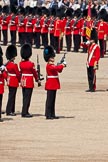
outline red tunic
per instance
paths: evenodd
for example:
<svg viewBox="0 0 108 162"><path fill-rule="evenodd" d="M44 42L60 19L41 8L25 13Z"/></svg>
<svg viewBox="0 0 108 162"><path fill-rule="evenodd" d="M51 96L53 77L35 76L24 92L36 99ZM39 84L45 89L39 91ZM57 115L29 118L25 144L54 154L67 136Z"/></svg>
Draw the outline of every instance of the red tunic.
<svg viewBox="0 0 108 162"><path fill-rule="evenodd" d="M3 94L4 92L4 79L8 78L7 77L6 73L4 71L3 74L0 70L0 94Z"/></svg>
<svg viewBox="0 0 108 162"><path fill-rule="evenodd" d="M37 82L38 78L38 77L36 69L34 63L28 60L29 61L21 61L19 67L20 65L21 79L21 86L27 88L33 88L34 86L34 77Z"/></svg>
<svg viewBox="0 0 108 162"><path fill-rule="evenodd" d="M33 31L33 27L34 21L32 17L33 16L29 16L25 18L25 32L32 33Z"/></svg>
<svg viewBox="0 0 108 162"><path fill-rule="evenodd" d="M62 33L64 32L64 25L62 20L55 20L54 25L54 36L59 37L61 34Z"/></svg>
<svg viewBox="0 0 108 162"><path fill-rule="evenodd" d="M35 17L34 22L33 32L41 32L40 19L41 18L36 18Z"/></svg>
<svg viewBox="0 0 108 162"><path fill-rule="evenodd" d="M7 85L11 87L18 87L19 85L20 78L20 74L17 64L11 61L12 62L10 62L6 65L7 75L8 73L7 80Z"/></svg>
<svg viewBox="0 0 108 162"><path fill-rule="evenodd" d="M60 89L60 84L58 76L58 73L62 72L63 68L63 65L56 65L52 64L48 64L46 65L47 79L45 85L45 89L48 90L55 90Z"/></svg>
<svg viewBox="0 0 108 162"><path fill-rule="evenodd" d="M10 18L9 16L5 16L5 15L1 17L1 30L8 30L8 26Z"/></svg>
<svg viewBox="0 0 108 162"><path fill-rule="evenodd" d="M18 18L18 31L19 33L24 32L25 32L25 20L24 16L21 16L21 14Z"/></svg>
<svg viewBox="0 0 108 162"><path fill-rule="evenodd" d="M88 52L87 63L88 66L94 66L94 63L99 61L100 57L100 47L95 43L94 43L89 46L84 43L83 45L83 43L80 45L86 48L88 48ZM93 54L91 56L91 54L93 50Z"/></svg>
<svg viewBox="0 0 108 162"><path fill-rule="evenodd" d="M106 22L99 22L97 26L98 38L99 39L105 39L103 38L107 35L108 31L107 33L108 29L108 26Z"/></svg>
<svg viewBox="0 0 108 162"><path fill-rule="evenodd" d="M18 16L12 15L11 14L10 21L10 31L16 31L17 29L18 20Z"/></svg>
<svg viewBox="0 0 108 162"><path fill-rule="evenodd" d="M49 17L44 17L44 15L41 19L40 23L41 27L41 33L48 33L48 29L49 23L50 22L48 18Z"/></svg>

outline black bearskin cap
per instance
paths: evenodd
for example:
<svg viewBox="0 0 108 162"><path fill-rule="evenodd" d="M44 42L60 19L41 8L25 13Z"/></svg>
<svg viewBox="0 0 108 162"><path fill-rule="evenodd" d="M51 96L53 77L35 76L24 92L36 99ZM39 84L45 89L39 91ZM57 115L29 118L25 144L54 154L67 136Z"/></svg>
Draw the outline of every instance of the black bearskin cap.
<svg viewBox="0 0 108 162"><path fill-rule="evenodd" d="M42 12L41 8L37 7L36 11L36 15L42 16Z"/></svg>
<svg viewBox="0 0 108 162"><path fill-rule="evenodd" d="M79 15L80 17L82 13L81 9L77 9L76 11L75 9L74 16L76 16L78 19Z"/></svg>
<svg viewBox="0 0 108 162"><path fill-rule="evenodd" d="M102 9L99 13L99 18L105 20L106 14L107 16L107 11L104 9Z"/></svg>
<svg viewBox="0 0 108 162"><path fill-rule="evenodd" d="M91 11L91 17L97 17L97 12L95 8L92 8Z"/></svg>
<svg viewBox="0 0 108 162"><path fill-rule="evenodd" d="M25 60L29 59L32 55L32 49L30 44L26 43L21 47L21 49L20 54L22 59L26 59Z"/></svg>
<svg viewBox="0 0 108 162"><path fill-rule="evenodd" d="M72 17L72 12L74 12L70 9L67 9L65 13L66 16Z"/></svg>
<svg viewBox="0 0 108 162"><path fill-rule="evenodd" d="M48 45L48 46L45 47L43 52L44 58L45 61L48 62L49 58L54 57L55 57L54 47L53 49L53 47Z"/></svg>
<svg viewBox="0 0 108 162"><path fill-rule="evenodd" d="M18 13L21 14L23 14L24 16L25 12L25 8L21 6L18 8Z"/></svg>
<svg viewBox="0 0 108 162"><path fill-rule="evenodd" d="M17 14L17 9L14 5L12 7L11 5L10 11L11 9L11 13Z"/></svg>
<svg viewBox="0 0 108 162"><path fill-rule="evenodd" d="M7 5L2 8L2 12L8 14L9 12L9 6Z"/></svg>
<svg viewBox="0 0 108 162"><path fill-rule="evenodd" d="M94 27L91 31L91 35L90 40L94 40L96 44L98 40L97 32L95 28Z"/></svg>
<svg viewBox="0 0 108 162"><path fill-rule="evenodd" d="M17 49L15 45L9 45L6 50L6 56L7 60L11 60L13 58L17 56Z"/></svg>

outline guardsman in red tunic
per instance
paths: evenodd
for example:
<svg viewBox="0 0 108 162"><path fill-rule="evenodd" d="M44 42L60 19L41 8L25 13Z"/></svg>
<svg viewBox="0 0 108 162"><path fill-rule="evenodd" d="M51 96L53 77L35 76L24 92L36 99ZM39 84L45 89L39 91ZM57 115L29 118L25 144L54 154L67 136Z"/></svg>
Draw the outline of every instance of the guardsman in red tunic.
<svg viewBox="0 0 108 162"><path fill-rule="evenodd" d="M1 27L3 38L3 45L5 45L6 46L8 42L8 26L10 18L8 14L9 14L9 7L8 6L4 6L2 12L1 23Z"/></svg>
<svg viewBox="0 0 108 162"><path fill-rule="evenodd" d="M17 55L17 50L15 45L9 45L6 50L6 56L7 60L9 60L8 64L6 66L7 76L8 74L7 79L7 83L9 91L8 98L8 100L6 108L6 114L11 116L15 116L16 115L15 112L15 102L17 89L19 85L20 77L20 73L18 67L18 65L14 62L15 58Z"/></svg>
<svg viewBox="0 0 108 162"><path fill-rule="evenodd" d="M99 20L96 27L94 28L96 28L98 33L98 37L100 48L100 57L103 58L106 51L106 39L108 28L108 26L106 22L105 23L106 16L107 18L107 13L105 9L102 9L99 13Z"/></svg>
<svg viewBox="0 0 108 162"><path fill-rule="evenodd" d="M66 42L67 51L71 51L72 41L72 18L71 20L72 16L72 12L69 8L66 12L66 20L64 34L65 34Z"/></svg>
<svg viewBox="0 0 108 162"><path fill-rule="evenodd" d="M81 21L81 10L79 9L77 9L74 14L74 17L72 25L73 39L74 48L73 52L78 52L80 48L81 38L81 32L80 34L81 30L81 24L82 26Z"/></svg>
<svg viewBox="0 0 108 162"><path fill-rule="evenodd" d="M28 118L33 116L29 113L29 110L32 94L34 86L34 78L36 82L37 80L38 82L38 77L37 72L35 66L35 64L28 59L31 57L32 53L32 49L30 45L28 44L24 44L21 48L21 52L20 52L22 60L19 65L20 66L21 78L21 82L22 92L23 98L22 113L21 112L22 117L26 117Z"/></svg>
<svg viewBox="0 0 108 162"><path fill-rule="evenodd" d="M25 19L25 35L26 43L29 43L32 47L33 41L33 23L34 25L33 17L32 12L33 14L33 9L31 8L29 8L29 12Z"/></svg>
<svg viewBox="0 0 108 162"><path fill-rule="evenodd" d="M55 20L56 10L52 8L51 10L50 17L49 29L48 27L49 30L50 40L50 45L54 47L55 46L54 43L54 24Z"/></svg>
<svg viewBox="0 0 108 162"><path fill-rule="evenodd" d="M97 33L95 29L93 28L91 32L91 36L90 41L85 42L87 43L82 43L81 45L86 48L88 48L88 52L87 63L87 73L88 77L89 89L85 92L95 92L96 88L96 71L98 68L98 64L100 57L100 48L98 44L97 46L97 39L98 41L97 37Z"/></svg>
<svg viewBox="0 0 108 162"><path fill-rule="evenodd" d="M41 27L40 22L42 14L42 12L40 8L37 8L36 13L36 15L34 19L34 25L33 29L34 37L34 43L36 48L39 49L41 44Z"/></svg>
<svg viewBox="0 0 108 162"><path fill-rule="evenodd" d="M54 34L55 44L54 42L55 46L56 53L60 53L60 49L62 45L61 46L62 42L63 41L61 41L63 37L64 33L64 27L63 20L61 20L61 11L59 8L56 13L56 19L54 23Z"/></svg>
<svg viewBox="0 0 108 162"><path fill-rule="evenodd" d="M24 13L25 15L25 10L22 6L22 8L20 8L18 18L18 28L19 42L20 46L22 46L25 42L25 18Z"/></svg>
<svg viewBox="0 0 108 162"><path fill-rule="evenodd" d="M7 77L7 76L4 70L5 70L5 66L3 64L3 60L2 56L3 54L1 46L0 49L0 122L4 121L1 119L2 109L2 102L4 90L4 81Z"/></svg>
<svg viewBox="0 0 108 162"><path fill-rule="evenodd" d="M55 116L55 102L57 89L60 89L60 85L58 73L61 73L64 67L66 67L66 63L64 59L63 62L58 65L55 65L54 62L55 53L53 47L51 46L46 46L48 47L44 48L44 53L43 51L45 61L47 62L46 69L46 77L45 90L47 90L47 94L46 103L45 113L46 119L57 119L59 118Z"/></svg>
<svg viewBox="0 0 108 162"><path fill-rule="evenodd" d="M11 44L16 45L17 33L17 28L18 20L18 16L15 14L17 14L17 10L16 7L13 6L11 9L10 22L9 23L10 29L11 43Z"/></svg>
<svg viewBox="0 0 108 162"><path fill-rule="evenodd" d="M44 47L48 45L48 34L49 20L49 10L47 9L45 9L41 12L43 12L43 15L40 22L41 28L42 44Z"/></svg>

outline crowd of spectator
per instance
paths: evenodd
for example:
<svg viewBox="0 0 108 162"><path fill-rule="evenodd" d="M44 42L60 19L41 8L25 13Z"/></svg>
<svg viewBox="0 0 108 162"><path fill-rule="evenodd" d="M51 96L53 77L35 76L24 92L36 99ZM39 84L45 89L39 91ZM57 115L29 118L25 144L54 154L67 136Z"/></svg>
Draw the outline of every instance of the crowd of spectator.
<svg viewBox="0 0 108 162"><path fill-rule="evenodd" d="M0 0L0 5L4 6L5 5L9 5L22 6L26 7L27 6L33 7L37 6L39 7L43 6L47 8L61 8L59 7L72 8L74 10L78 9L79 7L82 11L88 7L88 0ZM97 12L98 11L104 8L108 11L108 0L91 0L92 2L92 6L90 6L96 8Z"/></svg>

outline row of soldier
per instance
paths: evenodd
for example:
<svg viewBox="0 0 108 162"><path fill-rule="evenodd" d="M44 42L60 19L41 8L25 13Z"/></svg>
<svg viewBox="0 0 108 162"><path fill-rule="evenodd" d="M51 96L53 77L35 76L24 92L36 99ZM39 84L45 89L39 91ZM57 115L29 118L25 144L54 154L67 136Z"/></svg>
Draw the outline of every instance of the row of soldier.
<svg viewBox="0 0 108 162"><path fill-rule="evenodd" d="M32 55L32 48L30 44L25 43L21 48L20 52L21 60L18 64L15 63L15 59L17 55L17 49L15 45L10 45L7 47L5 55L7 59L7 63L3 65L3 52L1 46L0 49L0 122L4 120L1 119L2 107L2 101L3 97L5 80L6 80L8 88L8 98L6 108L6 115L9 116L16 116L15 109L16 95L19 84L22 88L22 105L21 116L25 118L29 118L33 116L29 113L29 109L32 95L34 86L34 81L36 81L40 87L41 82L41 78L39 72L39 68L36 69L34 62L31 61L30 58ZM47 62L46 67L46 72L47 74L45 86L45 90L47 90L47 96L46 100L45 113L46 119L58 119L58 118L55 114L55 105L56 93L57 89L60 89L60 84L59 80L58 73L61 73L64 67L66 67L66 62L63 57L62 59L56 66L54 63L55 52L53 47L48 45L44 49L43 53L44 59Z"/></svg>
<svg viewBox="0 0 108 162"><path fill-rule="evenodd" d="M10 31L11 40L11 44L16 44L16 40L17 32L18 30L19 42L21 47L24 43L28 43L32 45L34 44L37 49L40 48L41 44L45 47L49 44L53 46L56 51L56 53L60 53L60 50L64 49L63 48L63 35L65 38L67 51L71 51L72 43L74 47L74 52L78 52L80 48L81 38L84 42L87 41L86 35L87 15L87 9L83 11L83 14L79 8L75 12L71 9L51 9L50 11L44 7L40 8L36 7L31 9L28 5L26 8L21 7L17 9L13 6L10 13L9 12L8 6L4 6L2 9L0 20L2 35L3 33L3 45L7 45L8 41L8 28ZM102 9L98 15L95 9L92 9L91 18L91 29L96 28L98 34L98 38L101 52L101 57L104 57L104 55L106 51L106 39L108 34L107 13L105 9ZM84 48L82 52L87 52Z"/></svg>

